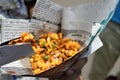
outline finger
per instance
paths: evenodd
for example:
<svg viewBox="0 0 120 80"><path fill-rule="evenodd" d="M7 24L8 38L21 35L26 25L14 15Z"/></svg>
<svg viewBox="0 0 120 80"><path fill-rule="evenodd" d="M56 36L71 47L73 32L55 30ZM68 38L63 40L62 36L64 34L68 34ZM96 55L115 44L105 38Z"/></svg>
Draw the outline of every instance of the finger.
<svg viewBox="0 0 120 80"><path fill-rule="evenodd" d="M78 80L83 80L83 76L81 75L80 75Z"/></svg>
<svg viewBox="0 0 120 80"><path fill-rule="evenodd" d="M81 74L80 76L79 76L74 80L83 80L83 78Z"/></svg>

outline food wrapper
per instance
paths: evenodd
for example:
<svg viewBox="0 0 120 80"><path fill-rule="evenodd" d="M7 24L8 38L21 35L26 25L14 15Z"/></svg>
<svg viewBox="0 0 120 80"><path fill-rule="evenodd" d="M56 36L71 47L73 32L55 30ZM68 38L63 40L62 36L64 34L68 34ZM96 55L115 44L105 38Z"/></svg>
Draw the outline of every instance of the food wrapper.
<svg viewBox="0 0 120 80"><path fill-rule="evenodd" d="M62 74L77 60L82 57L86 57L87 56L91 53L95 51L102 46L102 44L98 37L98 35L105 27L108 22L111 18L114 12L115 8L116 5L118 1L116 0L102 0L94 2L88 3L86 3L70 7L65 7L57 4L51 1L47 0L38 0L36 4L32 19L31 20L31 26L29 27L29 31L36 34L37 36L38 32L40 34L50 32L50 31L55 32L61 31L64 35L64 37L68 37L80 42L82 46L82 47L75 56L74 56L61 64L54 67L46 71L36 75L33 74L31 69L30 66L31 65L24 65L25 64L29 64L29 59L24 62L23 64L22 60L18 60L17 64L21 65L23 66L17 67L19 66L14 65L14 62L9 64L3 65L1 68L9 73L13 75L19 75L39 77L50 77L54 75L56 77ZM43 25L45 21L47 25L43 26ZM91 50L89 48L90 46ZM88 52L88 53L85 52L89 51ZM21 71L23 72L20 72Z"/></svg>

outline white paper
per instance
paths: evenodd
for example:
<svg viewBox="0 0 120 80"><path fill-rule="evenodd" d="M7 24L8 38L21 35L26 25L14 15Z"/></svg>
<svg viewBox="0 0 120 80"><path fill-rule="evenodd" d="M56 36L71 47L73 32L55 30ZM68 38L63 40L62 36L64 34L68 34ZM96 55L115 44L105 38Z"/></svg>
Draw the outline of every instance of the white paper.
<svg viewBox="0 0 120 80"><path fill-rule="evenodd" d="M89 55L87 54L92 54L93 53L97 50L103 46L103 44L100 38L99 37L98 35L94 40L90 47L89 47L88 51L87 51L79 58L87 57Z"/></svg>
<svg viewBox="0 0 120 80"><path fill-rule="evenodd" d="M23 20L19 19L21 20L17 19L3 19L2 24L2 42L8 41L9 40L20 37L21 33L24 32L28 32L29 28L29 21L27 20Z"/></svg>
<svg viewBox="0 0 120 80"><path fill-rule="evenodd" d="M60 28L61 21L62 15L62 11L63 7L60 5L56 4L49 0L37 0L34 10L33 15L31 21L31 23L29 31L33 33L33 31L35 35L38 34L49 32L58 32L58 31ZM43 29L43 23L46 22L45 26L44 27Z"/></svg>
<svg viewBox="0 0 120 80"><path fill-rule="evenodd" d="M47 0L37 0L34 10L33 14L33 18L35 18L42 21L47 21L54 24L60 24L61 20L62 12L62 6L59 5L52 2L53 1Z"/></svg>
<svg viewBox="0 0 120 80"><path fill-rule="evenodd" d="M45 22L45 26L43 25L44 23L44 21L41 21L33 19L32 18L31 23L29 28L29 32L34 33L36 35L38 35L49 32L58 32L60 26L49 23Z"/></svg>
<svg viewBox="0 0 120 80"><path fill-rule="evenodd" d="M98 35L94 40L92 44L91 45L91 52L89 53L93 53L101 47L103 46L103 44L100 38L99 37Z"/></svg>
<svg viewBox="0 0 120 80"><path fill-rule="evenodd" d="M68 0L70 1L66 0L50 0L58 4L62 5L66 7L74 6L87 3L91 3L96 2L101 0Z"/></svg>
<svg viewBox="0 0 120 80"><path fill-rule="evenodd" d="M88 44L86 43L88 41L89 42L89 40L91 40L91 37L93 37L93 36L95 37L94 35L92 35L93 34L93 32L97 32L97 31L92 31L93 28L93 26L95 27L94 24L95 22L99 24L101 24L104 20L109 20L112 15L111 14L113 14L114 11L115 9L116 5L118 1L117 0L100 0L96 2L93 2L93 3L85 3L85 4L81 4L76 6L72 6L72 7L66 7L66 8L64 8L64 10L63 10L63 14L62 14L62 25L61 28L62 28L63 33L67 33L65 34L67 36L76 32L76 34L81 34L83 36L84 35L85 37L83 37L81 38L78 36L79 40L81 40L85 42L85 44ZM101 41L99 40L99 38L96 39L93 42L91 46L91 50L89 50L89 53L85 53L86 55L89 55L91 53L97 50L98 48L100 48L102 45ZM86 32L86 34L84 34L82 32ZM86 39L86 41L83 40L82 39ZM88 36L90 33L91 37L90 36ZM99 27L96 25L96 27ZM94 29L94 30L97 30L97 29ZM89 37L89 38L86 38L86 37ZM107 24L107 23L106 23ZM86 45L87 46L87 45ZM92 50L92 51L91 51Z"/></svg>
<svg viewBox="0 0 120 80"><path fill-rule="evenodd" d="M2 19L0 19L0 44L2 40L1 36L1 32L2 24Z"/></svg>
<svg viewBox="0 0 120 80"><path fill-rule="evenodd" d="M31 65L29 61L29 58L25 58L18 60L10 63L3 66L1 66L1 68L3 72L4 73L5 73L4 70L10 74L15 75L22 75L31 74L32 75Z"/></svg>
<svg viewBox="0 0 120 80"><path fill-rule="evenodd" d="M86 31L90 33L92 32L92 26L94 22L100 23L104 20L109 16L110 12L114 11L115 8L117 3L117 0L99 0L101 1L91 3L81 4L76 6L70 7L68 7L64 8L63 14L62 17L62 29L67 30L82 30Z"/></svg>

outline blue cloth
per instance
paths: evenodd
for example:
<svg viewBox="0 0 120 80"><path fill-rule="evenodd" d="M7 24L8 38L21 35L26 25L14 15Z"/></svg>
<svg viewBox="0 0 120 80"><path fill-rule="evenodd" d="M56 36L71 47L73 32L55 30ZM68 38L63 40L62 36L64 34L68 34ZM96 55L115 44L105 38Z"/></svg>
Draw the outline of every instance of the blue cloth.
<svg viewBox="0 0 120 80"><path fill-rule="evenodd" d="M16 6L19 2L19 8L11 8L13 9L9 8L5 9L4 8L0 8L0 15L5 16L3 17L8 18L21 19L27 19L28 17L27 9L24 3L24 0L16 0L17 4L16 2ZM8 3L6 1L8 0L0 0L2 3L2 1ZM6 3L6 5L7 5L7 4ZM12 7L12 4L11 5Z"/></svg>
<svg viewBox="0 0 120 80"><path fill-rule="evenodd" d="M113 21L117 23L120 24L120 0L119 1L119 2L117 6L114 14L112 18L112 22Z"/></svg>

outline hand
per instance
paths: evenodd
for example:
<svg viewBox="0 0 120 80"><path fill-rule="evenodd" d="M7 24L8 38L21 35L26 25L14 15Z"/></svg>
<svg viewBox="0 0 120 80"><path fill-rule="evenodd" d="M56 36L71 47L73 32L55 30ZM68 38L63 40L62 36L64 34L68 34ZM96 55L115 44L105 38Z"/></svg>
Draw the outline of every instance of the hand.
<svg viewBox="0 0 120 80"><path fill-rule="evenodd" d="M80 59L73 64L67 71L65 71L63 75L62 75L57 79L49 78L49 80L82 80L82 78L81 71L83 67L86 63L87 62L87 58L82 58Z"/></svg>

